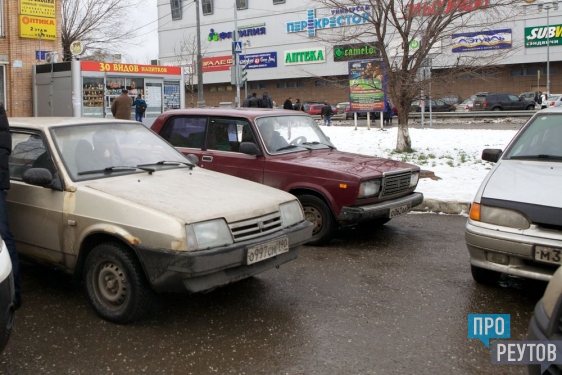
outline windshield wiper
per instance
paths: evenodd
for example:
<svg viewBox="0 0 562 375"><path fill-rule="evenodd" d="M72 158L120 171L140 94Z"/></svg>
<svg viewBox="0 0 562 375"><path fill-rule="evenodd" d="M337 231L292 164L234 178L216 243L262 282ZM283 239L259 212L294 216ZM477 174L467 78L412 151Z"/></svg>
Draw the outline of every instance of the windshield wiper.
<svg viewBox="0 0 562 375"><path fill-rule="evenodd" d="M562 156L545 154L538 154L534 155L523 155L511 156L510 159L547 159L562 160Z"/></svg>
<svg viewBox="0 0 562 375"><path fill-rule="evenodd" d="M149 172L150 174L156 171L152 168L145 168L139 165L140 166L114 166L103 168L105 169L91 170L79 172L76 174L81 175L96 174L100 173L109 174L115 171L133 171L139 169Z"/></svg>
<svg viewBox="0 0 562 375"><path fill-rule="evenodd" d="M312 141L314 142L304 142L301 144L308 145L323 145L329 147L331 149L335 149L335 147L327 144L322 143L317 141Z"/></svg>
<svg viewBox="0 0 562 375"><path fill-rule="evenodd" d="M278 149L274 150L275 152L283 150L296 148L299 147L303 147L300 145L287 145L289 146L285 146Z"/></svg>
<svg viewBox="0 0 562 375"><path fill-rule="evenodd" d="M154 163L140 164L139 163L138 167L142 167L156 165L178 165L182 164L187 166L191 169L195 166L194 164L190 162L178 161L166 161L162 160Z"/></svg>

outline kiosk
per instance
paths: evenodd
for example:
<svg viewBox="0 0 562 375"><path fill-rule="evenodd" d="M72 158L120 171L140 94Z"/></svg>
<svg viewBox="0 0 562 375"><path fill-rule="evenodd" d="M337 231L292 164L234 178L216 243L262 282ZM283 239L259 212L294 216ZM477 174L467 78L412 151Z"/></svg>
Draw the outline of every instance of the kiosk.
<svg viewBox="0 0 562 375"><path fill-rule="evenodd" d="M33 84L34 104L34 116L62 116L85 117L99 117L112 118L111 107L114 98L121 94L122 89L129 89L129 95L135 99L139 93L148 105L143 122L148 128L162 112L172 109L184 108L185 98L183 71L181 67L173 66L145 65L113 63L74 60L70 62L50 63L34 66ZM134 107L131 107L131 118L134 119Z"/></svg>

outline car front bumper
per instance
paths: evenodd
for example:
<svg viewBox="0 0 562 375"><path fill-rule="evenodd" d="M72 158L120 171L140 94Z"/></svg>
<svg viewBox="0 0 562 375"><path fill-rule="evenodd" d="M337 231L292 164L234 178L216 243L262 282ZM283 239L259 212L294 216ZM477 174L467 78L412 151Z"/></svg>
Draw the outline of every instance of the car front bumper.
<svg viewBox="0 0 562 375"><path fill-rule="evenodd" d="M466 225L465 236L466 243L470 256L470 263L474 266L516 276L540 280L549 281L556 270L557 265L535 261L534 256L535 246L562 247L562 241L541 237L541 230L529 231L525 234L501 231L496 227L483 227L472 224L469 219ZM502 263L491 261L492 254L506 255L506 259Z"/></svg>
<svg viewBox="0 0 562 375"><path fill-rule="evenodd" d="M192 293L205 291L240 280L247 278L265 271L297 258L300 246L309 241L312 235L313 224L307 221L303 221L297 225L269 235L219 248L190 252L182 252L160 249L146 248L139 244L135 248L153 288L158 292L176 292L187 291ZM249 247L274 240L282 236L287 236L289 243L289 251L249 265L246 264L246 258Z"/></svg>
<svg viewBox="0 0 562 375"><path fill-rule="evenodd" d="M393 209L401 207L408 206L407 212L423 202L423 194L417 192L406 196L374 204L355 207L344 206L341 211L338 217L338 221L343 225L353 225L363 221L367 221L379 218L389 218L390 212Z"/></svg>

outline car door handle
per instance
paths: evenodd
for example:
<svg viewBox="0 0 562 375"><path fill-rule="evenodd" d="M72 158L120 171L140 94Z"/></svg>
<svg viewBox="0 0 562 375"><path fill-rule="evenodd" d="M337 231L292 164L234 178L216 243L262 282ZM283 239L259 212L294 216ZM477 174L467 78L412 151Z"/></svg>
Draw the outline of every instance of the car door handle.
<svg viewBox="0 0 562 375"><path fill-rule="evenodd" d="M212 156L202 156L202 161L205 162L212 162L213 158Z"/></svg>

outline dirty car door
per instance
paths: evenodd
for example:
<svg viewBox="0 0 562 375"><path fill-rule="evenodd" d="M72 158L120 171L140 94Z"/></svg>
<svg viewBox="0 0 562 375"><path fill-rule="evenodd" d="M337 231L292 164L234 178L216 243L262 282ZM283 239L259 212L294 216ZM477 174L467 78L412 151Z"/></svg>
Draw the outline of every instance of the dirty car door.
<svg viewBox="0 0 562 375"><path fill-rule="evenodd" d="M62 215L64 199L66 192L30 185L22 181L23 172L30 168L46 168L54 175L56 171L50 151L41 135L36 133L12 130L12 153L9 160L11 187L7 194L8 213L10 226L17 244L18 252L35 258L39 258L50 262L64 264L65 256L62 251Z"/></svg>

